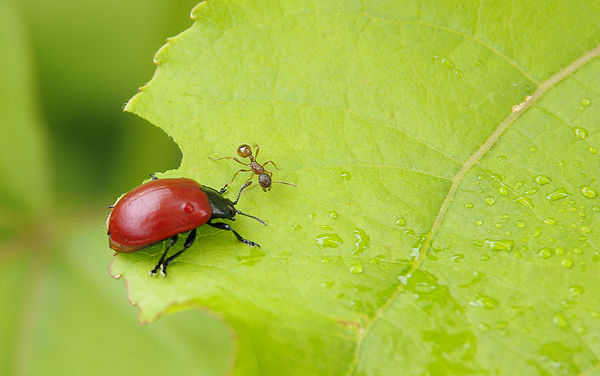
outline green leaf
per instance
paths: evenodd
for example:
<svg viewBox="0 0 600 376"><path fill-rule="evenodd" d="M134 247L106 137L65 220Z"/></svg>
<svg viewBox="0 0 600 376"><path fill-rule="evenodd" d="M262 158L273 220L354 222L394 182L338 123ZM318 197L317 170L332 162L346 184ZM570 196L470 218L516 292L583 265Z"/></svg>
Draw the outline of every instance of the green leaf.
<svg viewBox="0 0 600 376"><path fill-rule="evenodd" d="M199 306L223 315L237 333L238 348L234 374L297 375L381 375L520 374L591 374L600 368L599 200L600 84L600 6L571 1L549 3L471 2L314 1L256 2L214 1L200 4L193 12L194 26L171 40L154 57L159 67L153 79L125 107L163 129L180 145L184 156L181 167L162 176L187 176L219 189L241 166L231 161L212 161L208 157L230 156L241 143L261 145L259 161L274 160L281 169L274 178L297 184L298 188L276 184L268 194L255 187L244 192L238 208L270 222L266 228L249 218L239 218L232 227L262 247L254 250L235 241L232 234L201 226L196 244L170 266L168 279L147 276L162 253L164 243L133 254L118 255L110 271L127 279L130 300L140 306L140 321L151 321L184 307ZM238 176L234 189L244 181Z"/></svg>

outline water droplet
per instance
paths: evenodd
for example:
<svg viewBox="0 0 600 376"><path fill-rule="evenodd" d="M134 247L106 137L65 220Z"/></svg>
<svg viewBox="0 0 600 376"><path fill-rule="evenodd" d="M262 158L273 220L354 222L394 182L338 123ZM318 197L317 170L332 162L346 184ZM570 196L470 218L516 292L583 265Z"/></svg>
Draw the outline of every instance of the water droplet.
<svg viewBox="0 0 600 376"><path fill-rule="evenodd" d="M524 89L528 94L531 90L531 87L529 85L525 85L524 88Z"/></svg>
<svg viewBox="0 0 600 376"><path fill-rule="evenodd" d="M513 200L516 202L530 209L533 209L534 207L533 203L532 202L528 197L523 196Z"/></svg>
<svg viewBox="0 0 600 376"><path fill-rule="evenodd" d="M530 151L531 153L535 153L537 150L538 149L534 146L532 146L531 148L530 146Z"/></svg>
<svg viewBox="0 0 600 376"><path fill-rule="evenodd" d="M515 184L515 189L517 189L521 188L524 184L524 182L522 181L517 181Z"/></svg>
<svg viewBox="0 0 600 376"><path fill-rule="evenodd" d="M503 224L501 223L497 223L496 222L495 227L499 229L503 227Z"/></svg>
<svg viewBox="0 0 600 376"><path fill-rule="evenodd" d="M500 305L498 301L495 299L489 296L481 294L478 293L476 299L476 300L469 302L469 306L470 305L477 308L483 308L487 310L492 310L496 308Z"/></svg>
<svg viewBox="0 0 600 376"><path fill-rule="evenodd" d="M476 239L472 241L472 244L477 247L483 247L483 243L479 240Z"/></svg>
<svg viewBox="0 0 600 376"><path fill-rule="evenodd" d="M538 227L533 231L532 236L534 238L536 238L540 236L542 232L542 228L540 227Z"/></svg>
<svg viewBox="0 0 600 376"><path fill-rule="evenodd" d="M540 175L536 177L535 178L534 180L540 185L545 185L551 182L551 180L548 176L544 175Z"/></svg>
<svg viewBox="0 0 600 376"><path fill-rule="evenodd" d="M373 258L369 260L370 264L376 265L380 263L380 260L376 258Z"/></svg>
<svg viewBox="0 0 600 376"><path fill-rule="evenodd" d="M456 75L461 78L465 76L464 75L462 71L463 70L457 69L456 68L455 73Z"/></svg>
<svg viewBox="0 0 600 376"><path fill-rule="evenodd" d="M526 225L525 224L522 220L518 220L516 223L516 226L520 228L522 228Z"/></svg>
<svg viewBox="0 0 600 376"><path fill-rule="evenodd" d="M507 156L503 155L502 154L499 158L498 156L498 160L501 162L505 162L507 160Z"/></svg>
<svg viewBox="0 0 600 376"><path fill-rule="evenodd" d="M505 187L500 187L498 190L501 195L506 197L507 195L508 197L509 192L507 188Z"/></svg>
<svg viewBox="0 0 600 376"><path fill-rule="evenodd" d="M557 223L555 219L551 218L546 218L545 220L544 218L544 223L548 224L549 225L555 225Z"/></svg>
<svg viewBox="0 0 600 376"><path fill-rule="evenodd" d="M589 149L590 153L595 154L599 153L598 152L598 149L596 147L592 146L590 146Z"/></svg>
<svg viewBox="0 0 600 376"><path fill-rule="evenodd" d="M326 257L325 257L321 259L322 264L323 263L328 263L332 261L328 258Z"/></svg>
<svg viewBox="0 0 600 376"><path fill-rule="evenodd" d="M406 224L406 220L403 218L399 218L396 222L397 225L400 226L405 226Z"/></svg>
<svg viewBox="0 0 600 376"><path fill-rule="evenodd" d="M295 230L299 230L302 229L302 226L298 224L296 224L292 227L294 231Z"/></svg>
<svg viewBox="0 0 600 376"><path fill-rule="evenodd" d="M477 60L476 62L475 60L475 65L478 67L482 67L483 65L483 63L481 61Z"/></svg>
<svg viewBox="0 0 600 376"><path fill-rule="evenodd" d="M324 230L328 231L332 231L333 229L333 228L327 225L320 225L322 226L318 226L318 228Z"/></svg>
<svg viewBox="0 0 600 376"><path fill-rule="evenodd" d="M327 247L332 248L336 248L340 246L343 242L343 241L339 235L334 233L335 234L322 234L317 236L316 239L317 244L324 248Z"/></svg>
<svg viewBox="0 0 600 376"><path fill-rule="evenodd" d="M555 315L552 320L555 325L562 329L567 329L568 327L568 323L565 317L560 313L556 315Z"/></svg>
<svg viewBox="0 0 600 376"><path fill-rule="evenodd" d="M581 227L581 231L584 233L589 233L591 232L591 228L589 226L585 226L585 225Z"/></svg>
<svg viewBox="0 0 600 376"><path fill-rule="evenodd" d="M597 197L598 196L598 192L593 188L588 186L585 186L581 188L581 193L586 197L592 199Z"/></svg>
<svg viewBox="0 0 600 376"><path fill-rule="evenodd" d="M577 127L579 128L577 128L574 129L575 134L578 139L583 140L588 136L588 132L586 129Z"/></svg>
<svg viewBox="0 0 600 376"><path fill-rule="evenodd" d="M331 211L329 214L330 218L334 219L338 218L338 213L334 211Z"/></svg>
<svg viewBox="0 0 600 376"><path fill-rule="evenodd" d="M538 255L545 259L547 259L551 257L553 253L552 252L550 248L544 247L546 248L542 248L538 253Z"/></svg>
<svg viewBox="0 0 600 376"><path fill-rule="evenodd" d="M332 286L333 288L334 282L322 282L321 281L320 286L326 289L330 289Z"/></svg>
<svg viewBox="0 0 600 376"><path fill-rule="evenodd" d="M581 103L586 106L589 106L591 104L591 100L589 98L585 97L583 99L582 97Z"/></svg>
<svg viewBox="0 0 600 376"><path fill-rule="evenodd" d="M311 212L310 214L309 212L309 217L314 219L315 218L317 217L317 214L313 212Z"/></svg>
<svg viewBox="0 0 600 376"><path fill-rule="evenodd" d="M561 161L558 163L559 167L564 167L566 163L565 161Z"/></svg>
<svg viewBox="0 0 600 376"><path fill-rule="evenodd" d="M343 171L342 172L341 176L343 177L345 181L347 181L351 180L352 176L350 173L351 172Z"/></svg>
<svg viewBox="0 0 600 376"><path fill-rule="evenodd" d="M368 248L369 244L370 237L361 229L356 229L354 230L355 240L355 244L354 242L355 248L350 252L355 255L360 255L364 250L364 249Z"/></svg>
<svg viewBox="0 0 600 376"><path fill-rule="evenodd" d="M350 273L355 274L362 274L364 270L363 267L363 265L359 263L352 265L349 270L350 270Z"/></svg>
<svg viewBox="0 0 600 376"><path fill-rule="evenodd" d="M443 57L442 62L447 68L454 69L455 67L454 63L452 63L448 58L444 58Z"/></svg>
<svg viewBox="0 0 600 376"><path fill-rule="evenodd" d="M532 195L536 193L539 189L539 188L535 187L537 188L533 188L526 191L525 194L530 195Z"/></svg>
<svg viewBox="0 0 600 376"><path fill-rule="evenodd" d="M474 224L478 226L482 225L483 223L483 221L481 220L475 220Z"/></svg>
<svg viewBox="0 0 600 376"><path fill-rule="evenodd" d="M432 55L431 59L431 63L436 63L438 59L438 56L436 55Z"/></svg>
<svg viewBox="0 0 600 376"><path fill-rule="evenodd" d="M238 255L237 260L244 265L249 266L251 266L262 260L266 253L255 248L251 248L250 250L250 254L245 256L239 256Z"/></svg>
<svg viewBox="0 0 600 376"><path fill-rule="evenodd" d="M409 229L404 231L404 234L408 236L415 236L415 231L411 229Z"/></svg>
<svg viewBox="0 0 600 376"><path fill-rule="evenodd" d="M555 191L547 195L546 198L552 201L556 201L570 196L570 193L567 192L565 188L556 188Z"/></svg>
<svg viewBox="0 0 600 376"><path fill-rule="evenodd" d="M495 200L492 196L488 196L485 200L485 202L487 205L491 205L494 204Z"/></svg>
<svg viewBox="0 0 600 376"><path fill-rule="evenodd" d="M596 212L600 212L600 206L595 206L591 209Z"/></svg>
<svg viewBox="0 0 600 376"><path fill-rule="evenodd" d="M471 202L467 202L465 205L466 208L473 208L474 206L475 205Z"/></svg>
<svg viewBox="0 0 600 376"><path fill-rule="evenodd" d="M511 252L514 248L515 243L513 240L507 239L499 240L495 240L485 239L485 243L489 245L491 251L500 251Z"/></svg>
<svg viewBox="0 0 600 376"><path fill-rule="evenodd" d="M490 258L489 255L483 254L480 256L480 259L483 261L489 261Z"/></svg>
<svg viewBox="0 0 600 376"><path fill-rule="evenodd" d="M453 256L452 255L452 260L456 263L460 261L460 260L464 258L464 254L457 254Z"/></svg>
<svg viewBox="0 0 600 376"><path fill-rule="evenodd" d="M573 250L574 253L578 255L583 255L583 251L579 248L575 247Z"/></svg>
<svg viewBox="0 0 600 376"><path fill-rule="evenodd" d="M558 247L558 248L555 249L555 254L558 256L563 256L565 252L563 248Z"/></svg>
<svg viewBox="0 0 600 376"><path fill-rule="evenodd" d="M588 328L586 326L582 325L583 326L579 326L576 330L580 335L586 335L588 332Z"/></svg>

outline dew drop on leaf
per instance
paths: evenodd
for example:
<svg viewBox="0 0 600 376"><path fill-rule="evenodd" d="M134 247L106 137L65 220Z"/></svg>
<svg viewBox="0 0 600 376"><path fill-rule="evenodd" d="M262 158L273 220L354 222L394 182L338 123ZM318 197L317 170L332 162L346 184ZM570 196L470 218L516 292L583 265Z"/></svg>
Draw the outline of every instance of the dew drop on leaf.
<svg viewBox="0 0 600 376"><path fill-rule="evenodd" d="M397 225L400 226L405 226L406 224L406 220L403 218L399 218L396 222Z"/></svg>
<svg viewBox="0 0 600 376"><path fill-rule="evenodd" d="M547 259L551 257L553 254L553 253L550 248L544 247L538 253L538 255L542 257L543 259Z"/></svg>
<svg viewBox="0 0 600 376"><path fill-rule="evenodd" d="M574 131L576 136L579 140L583 140L588 136L588 132L586 129L577 127L579 128L575 128Z"/></svg>
<svg viewBox="0 0 600 376"><path fill-rule="evenodd" d="M487 205L491 205L494 204L495 200L492 196L488 196L485 200L485 202Z"/></svg>
<svg viewBox="0 0 600 376"><path fill-rule="evenodd" d="M364 250L364 249L368 248L369 244L370 237L366 234L364 230L360 229L356 229L354 230L355 240L355 244L354 242L355 248L350 252L355 255L360 255Z"/></svg>
<svg viewBox="0 0 600 376"><path fill-rule="evenodd" d="M563 315L559 313L560 314L555 315L552 320L555 325L562 329L567 329L568 327L568 323L566 319Z"/></svg>
<svg viewBox="0 0 600 376"><path fill-rule="evenodd" d="M556 201L570 196L570 193L567 192L566 189L561 187L562 188L559 188L555 189L555 191L547 195L546 198L552 201Z"/></svg>
<svg viewBox="0 0 600 376"><path fill-rule="evenodd" d="M327 247L332 248L336 248L340 246L343 242L343 241L339 235L334 233L335 234L322 234L317 236L316 239L317 244L324 248Z"/></svg>
<svg viewBox="0 0 600 376"><path fill-rule="evenodd" d="M513 200L516 202L530 209L533 209L534 207L533 202L527 197L523 196Z"/></svg>
<svg viewBox="0 0 600 376"><path fill-rule="evenodd" d="M548 176L544 175L540 175L536 177L535 178L534 180L540 185L545 185L551 182L551 180Z"/></svg>
<svg viewBox="0 0 600 376"><path fill-rule="evenodd" d="M362 274L364 270L363 267L363 265L359 263L352 265L349 270L350 270L350 273L355 274Z"/></svg>
<svg viewBox="0 0 600 376"><path fill-rule="evenodd" d="M597 197L598 196L598 192L593 188L588 186L585 186L581 188L581 191L582 195L588 198L592 199Z"/></svg>
<svg viewBox="0 0 600 376"><path fill-rule="evenodd" d="M475 205L471 202L466 202L464 206L467 208L473 208L474 206Z"/></svg>

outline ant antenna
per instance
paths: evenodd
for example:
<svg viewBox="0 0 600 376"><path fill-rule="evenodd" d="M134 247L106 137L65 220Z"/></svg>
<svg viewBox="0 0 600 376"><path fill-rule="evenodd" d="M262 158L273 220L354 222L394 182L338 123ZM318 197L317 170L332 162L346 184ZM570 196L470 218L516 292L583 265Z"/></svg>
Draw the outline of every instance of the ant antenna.
<svg viewBox="0 0 600 376"><path fill-rule="evenodd" d="M241 186L240 190L236 199L233 203L233 205L236 205L238 202L242 192L245 188L249 187L252 183L252 181L247 181L246 183ZM242 214L241 212L240 214Z"/></svg>

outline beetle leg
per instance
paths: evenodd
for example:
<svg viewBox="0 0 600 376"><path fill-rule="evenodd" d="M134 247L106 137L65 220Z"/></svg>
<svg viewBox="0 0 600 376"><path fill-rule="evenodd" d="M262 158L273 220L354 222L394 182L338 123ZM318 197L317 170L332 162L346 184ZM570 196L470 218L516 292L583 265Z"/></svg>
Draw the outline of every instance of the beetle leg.
<svg viewBox="0 0 600 376"><path fill-rule="evenodd" d="M169 242L166 249L161 257L159 261L154 268L150 273L151 276L154 276L158 271L161 267L170 248L176 243L178 239L178 235L176 234L170 238Z"/></svg>
<svg viewBox="0 0 600 376"><path fill-rule="evenodd" d="M256 246L256 247L260 247L260 245L256 243L249 240L245 239L229 225L225 223L219 222L214 223L210 222L207 224L215 228L225 230L232 231L238 240L253 247Z"/></svg>
<svg viewBox="0 0 600 376"><path fill-rule="evenodd" d="M186 250L191 247L191 246L194 242L196 237L196 229L192 229L194 230L191 230L185 242L183 247L180 251L166 259L162 264L161 274L162 273L166 278L166 270L167 266L171 263L180 255Z"/></svg>

